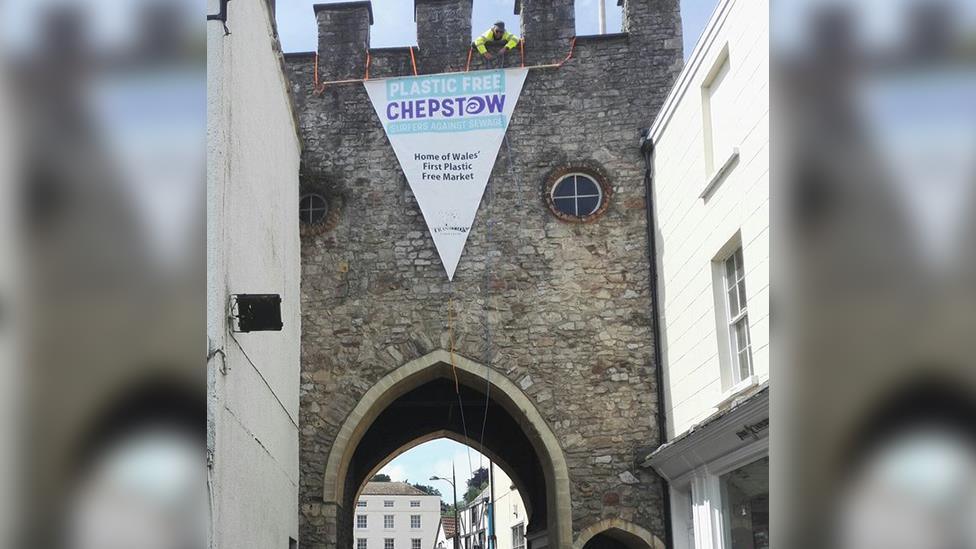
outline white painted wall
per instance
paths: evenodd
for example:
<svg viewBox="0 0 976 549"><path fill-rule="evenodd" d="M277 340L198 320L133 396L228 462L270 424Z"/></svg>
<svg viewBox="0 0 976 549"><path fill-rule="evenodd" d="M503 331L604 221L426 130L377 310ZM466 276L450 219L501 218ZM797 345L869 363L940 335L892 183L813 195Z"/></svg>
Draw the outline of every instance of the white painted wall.
<svg viewBox="0 0 976 549"><path fill-rule="evenodd" d="M441 498L437 496L379 495L365 495L360 496L359 501L367 503L365 507L356 507L356 515L367 515L367 528L361 529L355 523L353 549L356 549L356 539L367 539L367 549L384 549L384 539L394 538L394 549L411 549L411 539L421 538L421 549L429 549L434 546L439 524ZM384 527L384 515L394 515L394 529L388 529ZM421 529L415 529L411 527L411 515L421 515ZM410 507L410 501L420 501L420 507ZM384 501L393 501L393 507L384 507Z"/></svg>
<svg viewBox="0 0 976 549"><path fill-rule="evenodd" d="M443 528L443 524L439 523L433 545L434 549L453 549L453 537L448 538Z"/></svg>
<svg viewBox="0 0 976 549"><path fill-rule="evenodd" d="M518 490L514 489L512 480L498 465L493 463L492 468L494 487L495 530L497 549L513 549L512 528L521 523L528 527L528 521L523 501ZM461 548L465 547L465 536L474 536L469 543L473 546L477 542L479 533L484 531L484 540L488 539L488 523L481 499L489 497L490 492L487 488L480 497L461 511ZM448 547L452 547L452 540L448 540ZM476 520L472 521L472 509L474 516Z"/></svg>
<svg viewBox="0 0 976 549"><path fill-rule="evenodd" d="M229 2L228 36L219 22L207 22L208 88L207 212L208 234L208 449L211 499L210 548L289 548L289 538L298 539L298 412L300 323L299 308L300 254L298 208L300 146L289 99L270 8L264 0ZM282 295L283 331L235 334L240 346L230 337L227 320L229 295L241 293L273 293ZM218 13L217 0L207 0L208 13Z"/></svg>
<svg viewBox="0 0 976 549"><path fill-rule="evenodd" d="M769 237L768 2L764 0L721 0L699 42L652 127L651 134L655 147L653 185L657 235L660 308L669 439L681 434L710 415L730 396L731 385L727 378L727 344L715 318L724 311L724 303L716 300L713 262L734 237L741 240L746 271L746 289L756 382L761 383L769 378ZM707 85L727 51L729 72L721 75L721 93L706 107ZM738 148L738 158L705 196L701 195L729 155L731 146ZM710 132L707 120L717 121L722 127Z"/></svg>
<svg viewBox="0 0 976 549"><path fill-rule="evenodd" d="M528 525L525 507L518 491L514 489L512 481L501 468L493 464L493 468L495 488L495 527L497 542L497 549L513 549L512 528L519 524L523 524L526 529Z"/></svg>

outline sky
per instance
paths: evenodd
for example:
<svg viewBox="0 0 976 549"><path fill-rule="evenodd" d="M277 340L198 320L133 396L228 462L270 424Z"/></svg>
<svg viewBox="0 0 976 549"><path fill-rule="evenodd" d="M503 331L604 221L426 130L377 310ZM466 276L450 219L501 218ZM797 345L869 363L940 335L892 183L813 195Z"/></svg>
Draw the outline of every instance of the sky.
<svg viewBox="0 0 976 549"><path fill-rule="evenodd" d="M391 480L430 485L440 490L444 502L449 504L454 503L450 484L446 482L429 480L432 475L451 479L452 462L456 469L456 476L459 500L463 498L467 479L471 477L471 473L481 466L487 467L488 459L475 450L449 439L438 439L417 446L398 456L379 471L390 476Z"/></svg>
<svg viewBox="0 0 976 549"><path fill-rule="evenodd" d="M384 47L416 45L416 30L413 18L413 0L373 0L374 24L371 31L371 47ZM314 51L316 47L317 31L312 5L324 0L278 0L276 7L279 34L284 52ZM685 60L689 56L718 0L681 0ZM513 12L514 0L473 0L473 32L483 31L498 19L504 20L509 29L519 29L519 19ZM597 34L597 0L576 0L576 13L577 35ZM617 6L615 0L606 0L607 32L620 32L622 8Z"/></svg>

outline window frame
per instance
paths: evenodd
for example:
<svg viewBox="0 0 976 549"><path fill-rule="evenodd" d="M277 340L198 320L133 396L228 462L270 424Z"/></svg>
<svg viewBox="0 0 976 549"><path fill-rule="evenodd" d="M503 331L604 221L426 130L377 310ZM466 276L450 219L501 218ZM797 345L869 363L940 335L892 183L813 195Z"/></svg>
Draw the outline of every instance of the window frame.
<svg viewBox="0 0 976 549"><path fill-rule="evenodd" d="M741 233L737 232L721 247L711 261L712 273L712 286L714 305L715 339L717 343L717 354L720 370L720 377L722 393L720 402L715 405L720 406L744 391L758 384L758 377L755 372L755 363L753 354L750 318L748 314L747 292L745 286L746 272ZM726 261L739 252L742 263L742 272L741 283L742 306L733 316L729 296L730 290ZM744 376L740 366L735 329L736 325L741 323L746 330L747 342L748 374ZM738 286L735 295L740 295Z"/></svg>
<svg viewBox="0 0 976 549"><path fill-rule="evenodd" d="M356 514L356 529L364 529L368 528L368 515L364 514Z"/></svg>
<svg viewBox="0 0 976 549"><path fill-rule="evenodd" d="M395 515L391 514L384 514L383 519L383 529L388 530L395 529Z"/></svg>
<svg viewBox="0 0 976 549"><path fill-rule="evenodd" d="M713 549L730 549L727 534L729 525L722 485L722 478L729 473L762 459L769 457L769 437L763 437L729 453L724 454L675 478L671 484L673 505L679 498L687 502L683 507L672 506L678 513L674 514L675 524L687 530L686 537L693 547L695 540L711 540Z"/></svg>
<svg viewBox="0 0 976 549"><path fill-rule="evenodd" d="M384 538L384 549L395 549L395 538Z"/></svg>
<svg viewBox="0 0 976 549"><path fill-rule="evenodd" d="M393 508L394 506L394 500L384 500L383 505L384 508Z"/></svg>
<svg viewBox="0 0 976 549"><path fill-rule="evenodd" d="M726 43L719 52L712 63L701 84L701 98L702 130L705 166L705 176L706 180L712 179L724 165L723 161L732 151L730 150L716 150L715 135L715 118L712 108L713 96L716 90L716 84L725 84L731 72L732 68L728 42ZM722 82L717 82L720 75L722 76Z"/></svg>
<svg viewBox="0 0 976 549"><path fill-rule="evenodd" d="M559 167L551 171L547 177L543 191L546 204L552 214L558 219L567 223L582 224L594 222L602 216L608 210L612 200L613 190L603 169L591 162L583 162ZM559 184L570 177L581 177L585 177L595 183L598 189L599 197L599 204L590 214L580 217L563 212L556 206L555 197L555 191ZM574 197L584 196L588 197L593 195L574 195ZM574 186L574 193L578 190Z"/></svg>
<svg viewBox="0 0 976 549"><path fill-rule="evenodd" d="M512 549L525 549L526 545L525 533L524 526L525 526L524 522L519 522L519 523L511 527L512 537Z"/></svg>
<svg viewBox="0 0 976 549"><path fill-rule="evenodd" d="M755 374L752 352L751 332L749 322L747 295L745 285L746 273L744 265L744 259L743 248L740 243L722 262L723 278L723 287L725 299L725 314L728 333L731 382L733 387L749 380ZM745 336L745 348L739 349L738 330L742 325ZM733 314L733 304L730 296L734 288L738 311ZM741 362L741 356L745 352L747 361L745 373ZM730 261L732 268L731 274L729 271Z"/></svg>
<svg viewBox="0 0 976 549"><path fill-rule="evenodd" d="M603 203L604 197L603 189L599 182L594 177L589 174L577 171L565 174L557 179L550 190L550 198L555 208L564 215L582 219L595 214L599 210ZM597 205L593 210L584 215L579 215L579 198L592 198L597 198ZM596 188L598 194L580 194L578 183L578 179L582 177L592 182ZM557 197L556 192L560 185L572 177L573 179L573 194L564 196ZM571 214L560 209L557 205L557 201L565 200L574 199L574 206L575 214Z"/></svg>
<svg viewBox="0 0 976 549"><path fill-rule="evenodd" d="M410 514L410 529L420 529L422 528L421 514ZM416 526L414 525L416 522Z"/></svg>
<svg viewBox="0 0 976 549"><path fill-rule="evenodd" d="M330 208L328 200L320 193L312 191L308 191L301 194L299 198L299 213L300 223L309 226L314 226L323 224L328 216ZM307 220L304 214L303 205L307 198L313 201L307 210L309 214ZM315 198L322 202L322 207L316 208L314 202ZM317 219L313 219L315 211L322 211L321 216Z"/></svg>
<svg viewBox="0 0 976 549"><path fill-rule="evenodd" d="M411 549L422 549L422 538L411 538Z"/></svg>
<svg viewBox="0 0 976 549"><path fill-rule="evenodd" d="M356 549L368 549L368 543L366 538L356 538Z"/></svg>
<svg viewBox="0 0 976 549"><path fill-rule="evenodd" d="M417 508L421 507L421 501L419 500L411 500L410 503L409 507L412 508Z"/></svg>

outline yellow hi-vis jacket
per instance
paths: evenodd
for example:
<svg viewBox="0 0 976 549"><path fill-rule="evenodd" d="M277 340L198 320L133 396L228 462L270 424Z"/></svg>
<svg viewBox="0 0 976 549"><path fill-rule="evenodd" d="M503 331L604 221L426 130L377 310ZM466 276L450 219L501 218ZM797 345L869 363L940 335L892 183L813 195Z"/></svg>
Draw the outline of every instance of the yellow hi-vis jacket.
<svg viewBox="0 0 976 549"><path fill-rule="evenodd" d="M476 39L474 43L477 48L479 53L483 55L487 53L486 43L506 42L505 47L510 50L515 48L519 42L519 38L507 31L504 32L501 40L495 40L494 36L493 27L481 35Z"/></svg>

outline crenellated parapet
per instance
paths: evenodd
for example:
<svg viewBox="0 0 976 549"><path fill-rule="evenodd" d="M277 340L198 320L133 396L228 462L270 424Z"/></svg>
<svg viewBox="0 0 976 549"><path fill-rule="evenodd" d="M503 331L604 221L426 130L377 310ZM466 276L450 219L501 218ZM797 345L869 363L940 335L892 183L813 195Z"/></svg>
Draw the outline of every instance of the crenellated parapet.
<svg viewBox="0 0 976 549"><path fill-rule="evenodd" d="M418 73L425 74L462 71L466 68L467 54L471 42L472 26L472 0L415 0L415 19L417 27L418 53Z"/></svg>
<svg viewBox="0 0 976 549"><path fill-rule="evenodd" d="M526 63L530 65L551 63L561 56L565 56L575 35L575 0L515 0L515 13L521 16L521 32L526 44Z"/></svg>
<svg viewBox="0 0 976 549"><path fill-rule="evenodd" d="M318 27L318 70L321 81L399 76L475 70L500 66L545 65L561 62L572 51L585 58L589 49L599 54L602 43L623 40L627 53L638 56L665 51L680 51L681 43L679 3L672 0L617 0L623 11L624 33L588 37L577 42L575 28L575 0L514 0L514 12L520 16L521 24L517 31L525 46L508 53L503 59L487 62L475 52L470 56L473 36L484 29L472 29L472 0L414 0L414 16L418 45L412 47L370 48L370 31L374 18L370 0L345 2L315 4L314 9ZM680 54L670 72L676 74L680 67ZM619 66L605 66L607 70L620 70Z"/></svg>
<svg viewBox="0 0 976 549"><path fill-rule="evenodd" d="M317 4L313 6L318 28L318 69L320 77L326 80L336 80L360 78L365 74L367 61L366 55L369 48L370 28L374 20L371 2L366 0L348 2Z"/></svg>

